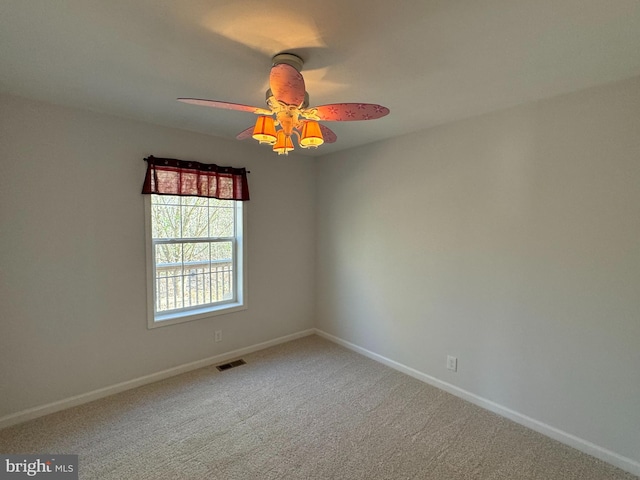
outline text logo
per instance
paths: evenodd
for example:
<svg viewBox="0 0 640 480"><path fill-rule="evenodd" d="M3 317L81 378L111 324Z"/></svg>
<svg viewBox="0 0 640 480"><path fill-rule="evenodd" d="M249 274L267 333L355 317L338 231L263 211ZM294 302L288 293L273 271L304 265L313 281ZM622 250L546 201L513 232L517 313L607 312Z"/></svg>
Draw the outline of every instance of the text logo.
<svg viewBox="0 0 640 480"><path fill-rule="evenodd" d="M4 455L0 454L0 480L29 479L68 480L78 480L78 455Z"/></svg>

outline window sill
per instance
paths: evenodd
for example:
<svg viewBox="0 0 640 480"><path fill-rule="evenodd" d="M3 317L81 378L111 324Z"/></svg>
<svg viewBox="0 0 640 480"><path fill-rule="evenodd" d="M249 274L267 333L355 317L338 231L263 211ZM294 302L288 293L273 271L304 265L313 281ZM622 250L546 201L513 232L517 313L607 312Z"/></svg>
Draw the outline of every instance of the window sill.
<svg viewBox="0 0 640 480"><path fill-rule="evenodd" d="M155 328L203 319L225 314L232 313L248 309L247 308L246 304L236 302L199 309L191 310L187 312L182 312L156 315L155 318L150 318L148 325L148 329Z"/></svg>

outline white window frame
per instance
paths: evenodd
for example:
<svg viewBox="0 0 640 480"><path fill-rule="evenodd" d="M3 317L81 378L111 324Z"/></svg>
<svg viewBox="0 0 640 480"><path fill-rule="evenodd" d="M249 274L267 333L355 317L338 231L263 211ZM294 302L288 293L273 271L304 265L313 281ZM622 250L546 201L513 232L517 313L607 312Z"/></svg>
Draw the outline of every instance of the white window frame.
<svg viewBox="0 0 640 480"><path fill-rule="evenodd" d="M144 195L146 254L147 286L147 327L150 329L192 321L245 310L248 308L246 263L247 253L245 236L247 220L247 209L243 201L235 201L235 226L236 230L235 237L235 254L234 259L235 299L228 302L167 313L155 313L155 250L152 232L151 195Z"/></svg>

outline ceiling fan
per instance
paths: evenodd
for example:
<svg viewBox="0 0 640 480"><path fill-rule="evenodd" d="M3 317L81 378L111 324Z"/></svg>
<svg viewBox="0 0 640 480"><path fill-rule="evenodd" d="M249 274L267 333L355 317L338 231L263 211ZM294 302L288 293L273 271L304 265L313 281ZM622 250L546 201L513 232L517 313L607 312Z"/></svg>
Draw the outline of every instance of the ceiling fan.
<svg viewBox="0 0 640 480"><path fill-rule="evenodd" d="M302 59L296 55L288 53L281 53L274 56L269 81L270 88L266 90L266 103L269 108L263 108L221 101L190 98L177 98L181 102L209 107L250 112L259 115L255 125L239 133L236 138L240 140L254 138L262 144L269 144L278 155L286 154L294 149L292 137L296 135L300 148L316 148L324 143L334 143L337 139L336 133L317 121L341 121L374 120L389 114L389 109L380 105L364 103L338 103L309 108L309 96L305 89L304 79L300 72L304 63Z"/></svg>

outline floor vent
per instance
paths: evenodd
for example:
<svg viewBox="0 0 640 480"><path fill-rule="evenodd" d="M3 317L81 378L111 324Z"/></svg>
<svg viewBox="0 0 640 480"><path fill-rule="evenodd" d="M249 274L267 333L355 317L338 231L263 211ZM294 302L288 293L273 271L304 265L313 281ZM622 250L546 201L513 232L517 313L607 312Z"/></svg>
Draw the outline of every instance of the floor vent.
<svg viewBox="0 0 640 480"><path fill-rule="evenodd" d="M233 361L225 364L219 365L216 368L220 371L228 370L229 369L246 364L245 360L240 359L239 360Z"/></svg>

